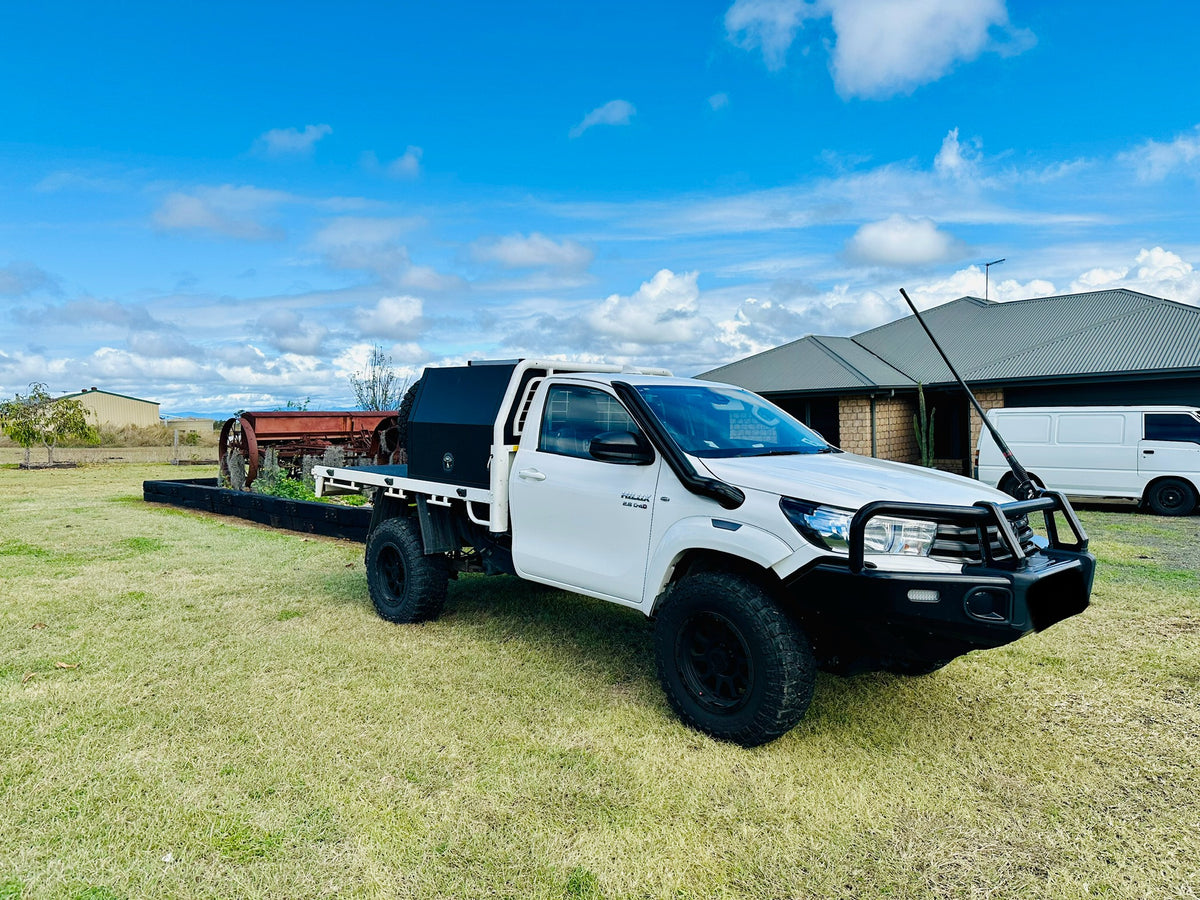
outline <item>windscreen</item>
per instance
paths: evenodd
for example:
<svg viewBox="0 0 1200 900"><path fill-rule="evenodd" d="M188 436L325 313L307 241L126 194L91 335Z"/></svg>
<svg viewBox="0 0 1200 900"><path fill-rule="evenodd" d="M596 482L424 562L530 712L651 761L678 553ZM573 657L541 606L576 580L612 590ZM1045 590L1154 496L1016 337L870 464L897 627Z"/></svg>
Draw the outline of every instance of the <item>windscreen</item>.
<svg viewBox="0 0 1200 900"><path fill-rule="evenodd" d="M816 433L765 399L741 388L685 385L643 385L636 388L668 432L686 453L703 458L736 457L833 452L833 448Z"/></svg>

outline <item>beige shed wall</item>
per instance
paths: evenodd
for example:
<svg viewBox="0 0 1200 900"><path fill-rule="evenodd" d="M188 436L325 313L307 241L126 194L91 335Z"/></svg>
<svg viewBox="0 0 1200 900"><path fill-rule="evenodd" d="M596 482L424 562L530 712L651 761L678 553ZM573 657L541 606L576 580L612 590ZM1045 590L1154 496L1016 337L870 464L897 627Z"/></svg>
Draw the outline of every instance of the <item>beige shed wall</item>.
<svg viewBox="0 0 1200 900"><path fill-rule="evenodd" d="M75 397L80 403L94 415L94 424L120 427L130 425L141 427L152 426L160 424L158 403L113 395L98 391L89 391Z"/></svg>

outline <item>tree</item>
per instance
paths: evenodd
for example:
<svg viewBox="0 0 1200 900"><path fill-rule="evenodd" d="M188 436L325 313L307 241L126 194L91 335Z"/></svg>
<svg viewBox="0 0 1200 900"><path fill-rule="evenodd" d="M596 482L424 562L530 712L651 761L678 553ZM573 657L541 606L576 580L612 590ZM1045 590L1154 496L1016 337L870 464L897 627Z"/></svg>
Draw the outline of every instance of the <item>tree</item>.
<svg viewBox="0 0 1200 900"><path fill-rule="evenodd" d="M31 446L35 443L40 443L47 448L47 463L53 465L53 451L60 441L74 439L85 441L98 441L98 431L88 420L89 412L78 399L68 398L55 399L49 394L45 384L34 383L29 385L29 393L24 396L18 393L10 400L0 403L0 429L25 450L25 465L29 467Z"/></svg>
<svg viewBox="0 0 1200 900"><path fill-rule="evenodd" d="M351 375L350 380L359 408L365 410L397 410L407 384L407 379L401 380L394 371L391 358L385 355L380 345L373 345L366 369Z"/></svg>

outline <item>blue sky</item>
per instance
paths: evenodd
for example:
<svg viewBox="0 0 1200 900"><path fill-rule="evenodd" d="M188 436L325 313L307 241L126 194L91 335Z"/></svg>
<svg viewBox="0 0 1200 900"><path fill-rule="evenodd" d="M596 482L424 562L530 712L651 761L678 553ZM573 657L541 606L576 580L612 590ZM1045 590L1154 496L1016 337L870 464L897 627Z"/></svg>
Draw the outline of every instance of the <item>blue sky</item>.
<svg viewBox="0 0 1200 900"><path fill-rule="evenodd" d="M1200 16L1194 4L968 0L695 0L686 3L204 4L29 4L0 12L0 395L9 396L37 380L59 393L92 386L160 401L164 414L268 409L311 398L312 408L352 406L349 378L378 343L402 374L467 359L542 356L656 364L690 375L812 333L848 335L903 315L902 285L925 307L985 291L982 263L1004 257L990 272L989 298L1007 300L1121 286L1200 305L1200 67L1192 46Z"/></svg>

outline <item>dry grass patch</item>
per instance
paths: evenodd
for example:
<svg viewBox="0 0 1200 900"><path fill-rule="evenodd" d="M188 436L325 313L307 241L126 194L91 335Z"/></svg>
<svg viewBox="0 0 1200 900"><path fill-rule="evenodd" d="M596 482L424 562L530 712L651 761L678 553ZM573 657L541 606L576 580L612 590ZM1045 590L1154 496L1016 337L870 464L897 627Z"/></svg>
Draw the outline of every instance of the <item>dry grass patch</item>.
<svg viewBox="0 0 1200 900"><path fill-rule="evenodd" d="M0 473L0 897L899 897L1194 897L1199 851L1200 614L1196 570L1163 551L1197 522L1088 511L1102 560L1092 609L1054 629L998 651L970 656L927 678L821 676L810 714L792 734L749 752L693 733L672 718L656 682L647 624L635 612L505 579L465 578L453 584L445 616L422 627L395 627L376 618L367 599L361 545L305 537L141 502L141 479L182 476L171 466Z"/></svg>

